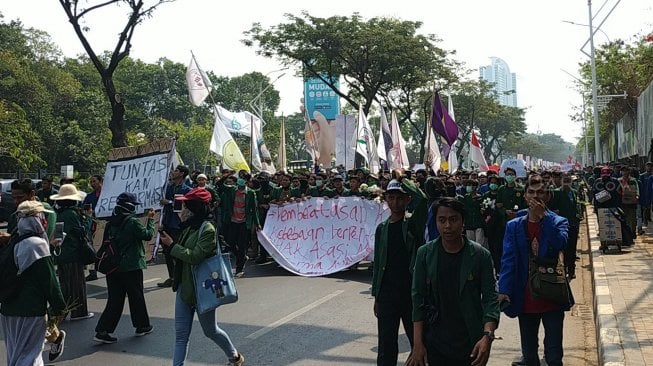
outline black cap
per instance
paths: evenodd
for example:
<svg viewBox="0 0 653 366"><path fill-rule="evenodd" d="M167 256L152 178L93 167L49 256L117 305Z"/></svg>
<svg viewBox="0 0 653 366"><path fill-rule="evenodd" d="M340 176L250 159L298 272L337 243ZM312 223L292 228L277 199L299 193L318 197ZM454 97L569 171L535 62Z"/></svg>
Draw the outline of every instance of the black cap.
<svg viewBox="0 0 653 366"><path fill-rule="evenodd" d="M117 204L126 203L130 203L134 205L138 205L142 204L138 200L136 195L132 193L126 192L122 192L117 198Z"/></svg>

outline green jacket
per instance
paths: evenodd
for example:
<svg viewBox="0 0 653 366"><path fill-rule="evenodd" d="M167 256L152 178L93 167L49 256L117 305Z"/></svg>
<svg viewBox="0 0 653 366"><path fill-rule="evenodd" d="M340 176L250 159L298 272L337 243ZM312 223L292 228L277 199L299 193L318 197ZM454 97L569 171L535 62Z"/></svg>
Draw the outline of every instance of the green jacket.
<svg viewBox="0 0 653 366"><path fill-rule="evenodd" d="M497 288L492 259L490 252L474 242L466 239L459 280L459 303L472 344L476 343L483 335L484 324L488 322L499 322L500 312ZM415 322L424 320L424 315L421 306L427 293L427 278L431 278L431 288L433 299L438 299L438 291L437 287L438 281L437 272L438 255L441 244L441 237L427 243L418 249L414 271L412 288L413 318Z"/></svg>
<svg viewBox="0 0 653 366"><path fill-rule="evenodd" d="M148 226L143 225L137 217L130 217L124 224L117 226L107 226L105 235L114 235L113 240L116 243L118 252L122 255L122 259L118 268L118 272L127 272L147 268L145 258L145 248L143 241L150 241L154 235L154 220L148 219L146 225Z"/></svg>
<svg viewBox="0 0 653 366"><path fill-rule="evenodd" d="M549 205L550 210L557 211L558 215L567 219L570 226L578 227L581 218L580 207L578 200L578 195L577 190L571 189L572 199L569 198L569 192L564 191L561 187L554 191L553 197Z"/></svg>
<svg viewBox="0 0 653 366"><path fill-rule="evenodd" d="M507 185L499 186L497 194L497 203L503 203L502 211L509 210L515 211L514 208L515 204L520 209L526 208L526 203L524 197L524 186L520 185L516 183L514 187L510 187Z"/></svg>
<svg viewBox="0 0 653 366"><path fill-rule="evenodd" d="M402 225L404 242L411 255L410 271L412 272L414 266L417 249L424 244L426 218L428 209L426 195L411 181L405 178L402 182L403 188L410 194L412 198L411 202L415 202L415 209L410 217L405 217ZM388 236L389 218L377 226L375 236L374 259L372 286L372 296L376 297L380 289L387 261L388 243Z"/></svg>
<svg viewBox="0 0 653 366"><path fill-rule="evenodd" d="M224 190L220 197L220 202L219 206L221 210L222 224L225 225L230 225L233 212L234 201L237 188L236 186L228 187L230 186L224 186ZM246 186L245 206L246 226L249 231L256 225L259 225L258 205L257 204L255 192Z"/></svg>
<svg viewBox="0 0 653 366"><path fill-rule="evenodd" d="M269 201L274 202L272 201L277 201L281 200L283 191L283 188L279 186L280 187L275 187L271 189L270 194ZM289 187L289 197L292 198L302 198L302 195L300 189L298 188Z"/></svg>
<svg viewBox="0 0 653 366"><path fill-rule="evenodd" d="M186 228L180 236L178 243L173 243L171 250L171 255L177 259L173 279L172 291L177 291L181 288L181 295L182 299L186 304L193 305L196 303L195 290L191 265L199 265L204 259L213 255L216 253L215 228L210 222L205 222L200 236L199 229Z"/></svg>
<svg viewBox="0 0 653 366"><path fill-rule="evenodd" d="M332 198L335 196L334 191L324 186L324 188L320 190L315 186L309 186L309 188L306 195L312 197L325 197Z"/></svg>
<svg viewBox="0 0 653 366"><path fill-rule="evenodd" d="M40 317L45 315L49 303L52 308L54 314L60 314L64 311L65 303L55 271L52 256L42 258L33 263L26 271L21 274L20 278L22 282L17 294L10 301L0 304L0 313L6 316L31 317Z"/></svg>
<svg viewBox="0 0 653 366"><path fill-rule="evenodd" d="M481 207L483 199L484 199L482 195L478 194L475 197L470 194L466 194L463 196L458 196L457 199L464 204L466 213L464 226L466 230L474 230L480 228L485 228L485 223L481 211Z"/></svg>
<svg viewBox="0 0 653 366"><path fill-rule="evenodd" d="M61 251L59 255L55 257L56 264L80 263L81 247L83 243L83 236L87 234L86 229L88 226L87 221L91 219L83 215L82 215L77 207L66 207L59 210L57 216L57 222L63 222L66 236L61 246Z"/></svg>

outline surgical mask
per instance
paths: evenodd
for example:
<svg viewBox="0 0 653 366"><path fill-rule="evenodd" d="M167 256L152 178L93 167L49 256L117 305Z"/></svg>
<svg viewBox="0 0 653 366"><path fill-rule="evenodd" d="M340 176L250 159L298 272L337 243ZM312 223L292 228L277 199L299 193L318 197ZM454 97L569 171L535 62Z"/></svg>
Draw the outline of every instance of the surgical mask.
<svg viewBox="0 0 653 366"><path fill-rule="evenodd" d="M471 186L466 186L466 192L468 193L472 193L473 191L473 187Z"/></svg>
<svg viewBox="0 0 653 366"><path fill-rule="evenodd" d="M316 181L316 186L318 187L322 186L323 182L322 180L316 180L315 183Z"/></svg>
<svg viewBox="0 0 653 366"><path fill-rule="evenodd" d="M494 183L493 183L489 184L490 191L491 190L493 191L498 189L498 185Z"/></svg>
<svg viewBox="0 0 653 366"><path fill-rule="evenodd" d="M515 181L516 177L513 175L507 175L506 174L505 179L507 183L511 183Z"/></svg>

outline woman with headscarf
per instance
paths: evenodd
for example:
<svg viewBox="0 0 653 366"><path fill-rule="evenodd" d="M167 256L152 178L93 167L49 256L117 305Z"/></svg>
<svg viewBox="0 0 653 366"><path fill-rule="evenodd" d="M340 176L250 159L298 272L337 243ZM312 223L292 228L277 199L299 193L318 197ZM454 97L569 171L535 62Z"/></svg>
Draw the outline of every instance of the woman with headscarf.
<svg viewBox="0 0 653 366"><path fill-rule="evenodd" d="M92 318L94 314L88 312L86 290L86 284L84 272L84 264L82 264L81 252L83 243L82 239L87 233L88 222L90 218L82 214L78 207L79 202L83 200L85 195L77 190L73 184L65 184L60 187L59 193L50 197L57 205L57 222L62 222L66 235L61 245L59 254L55 251L55 258L59 280L64 297L67 303L71 304L76 307L70 312L70 320L78 320Z"/></svg>
<svg viewBox="0 0 653 366"><path fill-rule="evenodd" d="M211 194L202 188L195 188L180 198L183 202L183 208L180 214L182 233L177 243L165 231L161 232L160 243L170 248L171 256L177 260L172 287L176 293L175 314L175 342L173 354L173 366L183 366L187 355L190 334L192 327L196 300L193 276L191 266L200 264L204 259L215 255L216 248L215 229L208 219L210 208ZM226 332L220 328L216 322L216 311L209 311L197 315L204 334L223 350L229 359L229 365L240 366L244 364L244 356L238 352Z"/></svg>
<svg viewBox="0 0 653 366"><path fill-rule="evenodd" d="M136 206L141 204L133 193L124 192L120 194L117 198L115 207L104 233L104 240L111 239L122 258L117 271L106 275L108 295L107 303L95 329L96 333L93 341L108 344L117 342L117 338L111 336L118 324L122 314L126 297L128 297L131 320L134 327L136 336L143 336L152 332L153 328L150 322L144 296L143 279L143 271L146 267L145 254L143 242L151 240L154 234L154 210L147 212L147 222L144 226L135 215Z"/></svg>
<svg viewBox="0 0 653 366"><path fill-rule="evenodd" d="M15 264L18 269L19 283L14 293L0 305L0 315L6 348L7 366L22 366L43 365L42 355L47 325L45 316L47 311L48 303L51 307L51 315L57 316L62 314L65 308L64 299L55 274L54 264L51 256L48 239L44 227L45 223L43 213L48 212L39 201L25 201L18 206L17 212L18 216L17 231L6 245L13 245L12 240L19 240L14 247ZM65 332L57 331L56 340L59 352L54 357L50 356L51 361L56 360L63 350L63 342L65 338Z"/></svg>

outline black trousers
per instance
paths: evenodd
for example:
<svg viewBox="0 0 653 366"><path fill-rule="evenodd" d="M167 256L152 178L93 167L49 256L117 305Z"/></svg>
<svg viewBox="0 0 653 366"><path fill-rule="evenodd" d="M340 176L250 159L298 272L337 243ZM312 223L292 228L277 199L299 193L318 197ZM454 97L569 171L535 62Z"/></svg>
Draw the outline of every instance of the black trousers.
<svg viewBox="0 0 653 366"><path fill-rule="evenodd" d="M75 307L70 313L71 318L77 318L84 317L88 315L86 283L83 265L78 263L66 263L57 265L58 278L63 296L67 304L75 306Z"/></svg>
<svg viewBox="0 0 653 366"><path fill-rule="evenodd" d="M569 275L575 274L577 245L579 233L579 226L572 226L570 225L568 229L568 240L564 255L565 255L565 266Z"/></svg>
<svg viewBox="0 0 653 366"><path fill-rule="evenodd" d="M412 350L413 341L412 302L410 291L402 290L404 291L395 290L396 292L383 297L384 293L377 296L378 347L377 366L396 366L398 358L398 341L399 323L402 322Z"/></svg>
<svg viewBox="0 0 653 366"><path fill-rule="evenodd" d="M163 253L165 258L168 275L168 279L172 279L174 275L175 263L175 259L171 256L170 252L172 248L172 244L171 246L163 246ZM180 236L183 230L179 229L176 229L166 227L162 229L172 238L174 243L178 242Z"/></svg>
<svg viewBox="0 0 653 366"><path fill-rule="evenodd" d="M244 269L245 263L245 258L247 251L248 244L250 239L249 235L250 233L246 226L246 222L240 223L235 223L231 222L226 228L226 234L225 239L230 248L230 251L236 256L236 273L240 272Z"/></svg>
<svg viewBox="0 0 653 366"><path fill-rule="evenodd" d="M113 333L118 324L122 314L126 297L128 297L132 325L136 328L142 328L150 326L150 322L144 296L143 277L143 270L136 270L127 272L115 272L106 276L108 295L107 302L96 327L96 332L102 332Z"/></svg>

